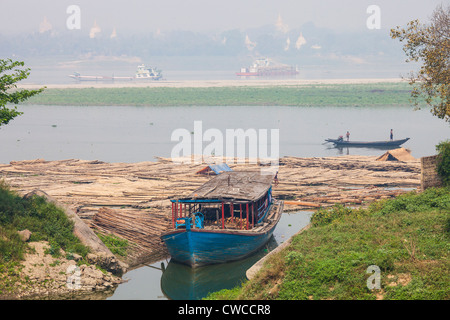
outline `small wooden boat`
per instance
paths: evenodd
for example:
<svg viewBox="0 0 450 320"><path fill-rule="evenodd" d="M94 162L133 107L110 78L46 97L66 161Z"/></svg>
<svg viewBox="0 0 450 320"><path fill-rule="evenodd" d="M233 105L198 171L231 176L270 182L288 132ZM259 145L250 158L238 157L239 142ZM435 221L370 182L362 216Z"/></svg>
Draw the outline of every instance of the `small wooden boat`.
<svg viewBox="0 0 450 320"><path fill-rule="evenodd" d="M347 141L343 139L339 138L337 139L325 139L326 142L330 142L332 143L337 147L397 147L401 145L410 139L411 138L407 138L399 140L376 141Z"/></svg>
<svg viewBox="0 0 450 320"><path fill-rule="evenodd" d="M269 241L280 218L283 208L283 202L273 199L271 186L274 176L270 174L262 174L258 171L227 171L214 177L187 197L172 200L172 229L161 236L173 260L193 267L239 260L251 255L257 251Z"/></svg>

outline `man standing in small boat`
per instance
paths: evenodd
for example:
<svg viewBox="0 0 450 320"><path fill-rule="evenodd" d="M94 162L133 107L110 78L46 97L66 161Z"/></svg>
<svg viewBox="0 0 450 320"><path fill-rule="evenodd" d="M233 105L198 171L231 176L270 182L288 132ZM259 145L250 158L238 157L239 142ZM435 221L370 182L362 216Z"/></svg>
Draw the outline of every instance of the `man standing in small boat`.
<svg viewBox="0 0 450 320"><path fill-rule="evenodd" d="M391 129L390 134L390 139L392 142L393 138L393 129Z"/></svg>
<svg viewBox="0 0 450 320"><path fill-rule="evenodd" d="M350 134L348 130L346 134L347 141L349 141Z"/></svg>

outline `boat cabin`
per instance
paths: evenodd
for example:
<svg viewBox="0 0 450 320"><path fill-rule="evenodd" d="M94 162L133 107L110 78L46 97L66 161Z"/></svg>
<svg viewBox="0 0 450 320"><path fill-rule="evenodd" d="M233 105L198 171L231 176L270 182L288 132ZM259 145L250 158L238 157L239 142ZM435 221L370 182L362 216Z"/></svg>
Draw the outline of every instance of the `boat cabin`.
<svg viewBox="0 0 450 320"><path fill-rule="evenodd" d="M188 230L192 228L197 229L208 229L212 230L221 229L250 230L256 226L262 224L270 210L273 201L272 196L272 188L271 184L274 176L271 174L262 174L258 171L226 171L214 177L185 198L175 199L171 200L172 204L172 228L177 229L184 228Z"/></svg>

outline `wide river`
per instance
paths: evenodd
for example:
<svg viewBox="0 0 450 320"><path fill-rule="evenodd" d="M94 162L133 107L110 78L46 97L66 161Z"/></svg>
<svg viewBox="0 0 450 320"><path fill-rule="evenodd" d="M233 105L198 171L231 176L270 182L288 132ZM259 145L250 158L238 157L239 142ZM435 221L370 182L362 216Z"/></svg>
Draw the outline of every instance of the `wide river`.
<svg viewBox="0 0 450 320"><path fill-rule="evenodd" d="M258 139L264 138L261 129L267 129L268 133L278 130L279 140L269 146L278 149L279 156L319 157L345 155L382 155L384 150L363 148L337 149L323 143L325 138L335 138L349 131L351 140L388 140L390 130L394 129L394 139L411 138L403 146L410 149L415 158L435 154L435 144L449 138L450 128L444 121L432 116L428 110L413 111L413 107L273 107L269 106L253 107L135 107L128 106L99 107L25 105L17 108L25 113L0 129L0 163L41 158L47 160L57 160L73 158L111 162L129 162L154 161L156 156L169 157L179 141L172 141L170 136L180 128L194 137L194 121L201 121L201 135L210 129L226 138L226 129L256 130ZM195 270L166 261L162 261L130 271L123 276L128 282L120 285L108 299L200 299L209 292L233 287L245 279L245 271L262 256L309 223L311 212L285 213L275 230L273 239L267 246L255 255L243 261L222 265L206 267ZM210 143L203 138L202 148Z"/></svg>
<svg viewBox="0 0 450 320"><path fill-rule="evenodd" d="M173 149L179 142L170 140L178 128L194 134L194 121L201 121L201 135L209 129L223 136L223 152L229 151L226 146L226 130L251 130L257 133L257 139L267 138L270 143L270 134L278 130L279 138L276 144L269 144L267 154L271 154L272 147L280 157L287 156L312 157L333 156L345 154L381 155L384 150L374 149L346 149L342 150L331 148L330 144L323 144L325 138L335 138L349 131L351 140L360 141L388 140L390 129L394 129L394 139L411 138L403 147L410 148L415 158L435 154L435 145L441 141L449 138L450 128L448 123L431 115L428 110L414 111L412 107L275 107L267 106L235 107L143 107L121 106L98 107L25 105L18 108L23 114L0 129L0 163L8 163L14 160L28 160L40 158L47 160L73 159L98 160L109 162L128 162L155 161L155 156L170 157ZM204 139L201 151L211 143Z"/></svg>

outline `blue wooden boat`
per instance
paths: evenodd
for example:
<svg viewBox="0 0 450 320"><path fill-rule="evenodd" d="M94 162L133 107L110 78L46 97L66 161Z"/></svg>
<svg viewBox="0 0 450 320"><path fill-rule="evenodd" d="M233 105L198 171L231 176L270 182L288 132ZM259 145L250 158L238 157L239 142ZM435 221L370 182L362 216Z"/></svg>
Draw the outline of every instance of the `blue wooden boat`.
<svg viewBox="0 0 450 320"><path fill-rule="evenodd" d="M259 172L243 171L231 171L221 173L210 180L187 197L172 200L172 230L162 234L161 238L167 247L172 260L195 267L211 264L222 263L242 259L256 252L268 242L281 216L284 202L273 199L272 194L272 185L273 175L263 174Z"/></svg>

